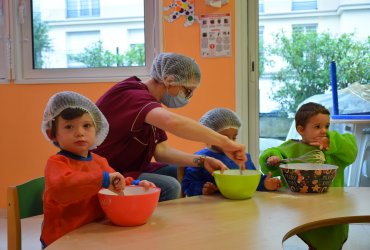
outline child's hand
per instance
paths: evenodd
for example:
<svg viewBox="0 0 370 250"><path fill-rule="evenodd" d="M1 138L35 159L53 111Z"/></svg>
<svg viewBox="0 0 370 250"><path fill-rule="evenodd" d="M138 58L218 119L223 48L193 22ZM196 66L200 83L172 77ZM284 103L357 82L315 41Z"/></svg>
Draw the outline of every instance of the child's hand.
<svg viewBox="0 0 370 250"><path fill-rule="evenodd" d="M139 182L138 186L144 187L146 190L150 188L155 188L156 186L155 184L151 182L146 180L143 180Z"/></svg>
<svg viewBox="0 0 370 250"><path fill-rule="evenodd" d="M265 179L264 184L266 190L273 191L279 189L281 186L281 180L278 178L271 178L272 174L270 171Z"/></svg>
<svg viewBox="0 0 370 250"><path fill-rule="evenodd" d="M110 180L110 184L108 188L110 190L117 193L121 193L125 187L125 179L123 175L118 172L113 172L115 173L109 173Z"/></svg>
<svg viewBox="0 0 370 250"><path fill-rule="evenodd" d="M329 150L330 142L329 138L326 136L322 137L317 137L313 142L312 140L309 144L313 146L319 146L320 150L324 149Z"/></svg>
<svg viewBox="0 0 370 250"><path fill-rule="evenodd" d="M210 195L218 191L218 190L217 186L210 182L206 182L203 187L202 192L203 195Z"/></svg>
<svg viewBox="0 0 370 250"><path fill-rule="evenodd" d="M267 165L270 166L279 166L280 164L280 158L276 156L270 156L267 160Z"/></svg>

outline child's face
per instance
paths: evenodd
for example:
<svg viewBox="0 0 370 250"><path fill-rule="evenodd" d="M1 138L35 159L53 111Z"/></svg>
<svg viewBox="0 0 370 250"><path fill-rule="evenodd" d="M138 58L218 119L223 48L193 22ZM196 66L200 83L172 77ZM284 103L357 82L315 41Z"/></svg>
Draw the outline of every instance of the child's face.
<svg viewBox="0 0 370 250"><path fill-rule="evenodd" d="M327 136L327 132L330 124L330 119L329 115L323 114L319 114L310 118L308 122L304 128L301 126L297 126L297 130L302 137L303 142L308 143L316 142L321 137L325 137Z"/></svg>
<svg viewBox="0 0 370 250"><path fill-rule="evenodd" d="M54 138L58 143L61 149L66 150L80 156L86 157L88 156L89 148L95 143L96 137L96 131L93 120L89 114L87 112L80 117L71 120L66 120L59 116L56 121L56 137Z"/></svg>
<svg viewBox="0 0 370 250"><path fill-rule="evenodd" d="M235 141L237 137L238 133L238 129L233 128L229 128L221 131L218 132L221 134L228 137L231 140ZM219 152L223 152L224 151L220 148L216 146L212 145L211 148L214 150Z"/></svg>

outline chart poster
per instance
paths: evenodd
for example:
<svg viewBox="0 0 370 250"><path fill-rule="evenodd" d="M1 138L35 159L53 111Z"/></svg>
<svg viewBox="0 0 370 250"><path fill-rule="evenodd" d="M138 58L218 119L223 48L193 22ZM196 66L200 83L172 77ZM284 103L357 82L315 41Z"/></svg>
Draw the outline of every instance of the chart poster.
<svg viewBox="0 0 370 250"><path fill-rule="evenodd" d="M209 14L201 15L200 41L201 53L201 57L227 57L231 56L231 17L229 12L225 14Z"/></svg>

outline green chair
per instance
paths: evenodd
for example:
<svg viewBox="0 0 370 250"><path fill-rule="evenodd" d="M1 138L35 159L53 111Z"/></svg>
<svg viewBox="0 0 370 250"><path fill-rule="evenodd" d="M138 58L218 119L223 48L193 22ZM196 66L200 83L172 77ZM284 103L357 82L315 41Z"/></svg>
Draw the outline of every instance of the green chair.
<svg viewBox="0 0 370 250"><path fill-rule="evenodd" d="M7 189L7 199L8 203L7 212L7 228L8 250L19 250L22 248L21 235L21 219L43 214L43 199L42 199L44 188L44 177L40 177L16 186L9 186Z"/></svg>

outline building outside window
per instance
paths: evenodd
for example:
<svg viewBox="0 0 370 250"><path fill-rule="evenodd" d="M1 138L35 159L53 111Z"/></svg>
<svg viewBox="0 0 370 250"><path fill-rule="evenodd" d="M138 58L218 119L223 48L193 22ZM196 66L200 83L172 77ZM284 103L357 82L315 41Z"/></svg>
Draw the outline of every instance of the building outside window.
<svg viewBox="0 0 370 250"><path fill-rule="evenodd" d="M10 77L9 74L10 61L9 48L10 37L9 36L9 16L7 11L8 7L8 2L3 2L5 1L0 0L0 84L2 83L6 83Z"/></svg>

